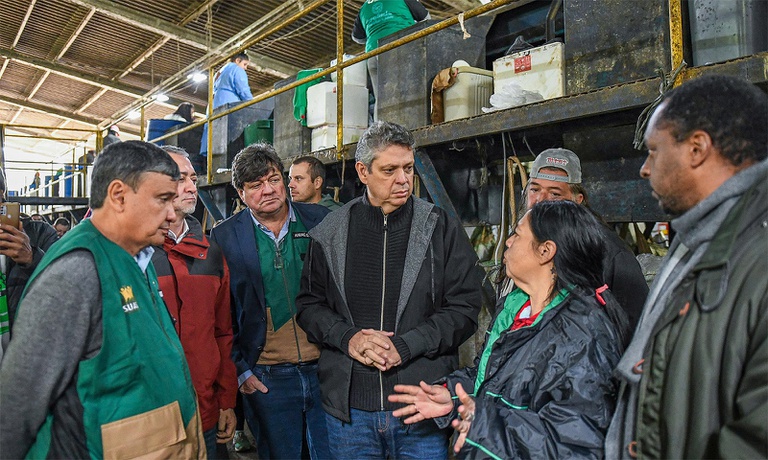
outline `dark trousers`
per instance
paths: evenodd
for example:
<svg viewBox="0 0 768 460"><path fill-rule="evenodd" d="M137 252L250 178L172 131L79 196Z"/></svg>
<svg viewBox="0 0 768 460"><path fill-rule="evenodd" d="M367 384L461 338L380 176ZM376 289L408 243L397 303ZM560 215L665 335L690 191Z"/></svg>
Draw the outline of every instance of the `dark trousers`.
<svg viewBox="0 0 768 460"><path fill-rule="evenodd" d="M257 443L259 459L290 459L309 458L313 460L330 458L328 447L328 438L326 428L325 413L322 409L317 363L304 365L286 364L269 366L256 364L252 373L269 389L267 393L256 392L243 396L246 404L245 416L252 430L256 429L258 434L254 433Z"/></svg>

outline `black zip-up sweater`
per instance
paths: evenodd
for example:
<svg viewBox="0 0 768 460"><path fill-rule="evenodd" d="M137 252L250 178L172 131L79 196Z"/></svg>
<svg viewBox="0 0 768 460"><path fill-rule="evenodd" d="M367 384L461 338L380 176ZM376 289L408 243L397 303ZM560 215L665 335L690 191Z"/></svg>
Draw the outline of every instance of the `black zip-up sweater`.
<svg viewBox="0 0 768 460"><path fill-rule="evenodd" d="M350 219L359 224L350 226L348 237L348 250L346 258L346 296L354 323L359 327L394 332L398 302L414 207L410 199L405 205L385 216L380 208L359 202L350 209ZM355 409L371 411L385 410L394 410L395 405L387 401L386 397L397 382L397 373L393 370L380 374L378 369L354 361L350 397L350 406ZM395 344L399 351L407 352L407 346L401 340ZM351 334L344 340L348 344Z"/></svg>
<svg viewBox="0 0 768 460"><path fill-rule="evenodd" d="M458 346L475 332L481 302L480 287L484 272L476 264L477 258L461 225L436 206L423 200L411 197L408 201L414 212L409 224L408 246L401 277L397 303L393 342L402 359L402 364L391 369L401 384L418 384L420 380L432 382L458 368ZM355 361L348 354L348 339L362 328L352 317L347 298L348 284L353 283L360 289L365 288L355 273L348 276L349 232L361 224L350 215L351 208L361 205L370 206L365 197L360 197L331 213L316 227L309 231L312 241L304 263L300 292L297 298L297 323L305 330L310 341L323 346L318 364L324 411L345 422L350 422L350 401L352 375ZM367 250L358 257L370 257ZM392 390L384 387L384 393Z"/></svg>

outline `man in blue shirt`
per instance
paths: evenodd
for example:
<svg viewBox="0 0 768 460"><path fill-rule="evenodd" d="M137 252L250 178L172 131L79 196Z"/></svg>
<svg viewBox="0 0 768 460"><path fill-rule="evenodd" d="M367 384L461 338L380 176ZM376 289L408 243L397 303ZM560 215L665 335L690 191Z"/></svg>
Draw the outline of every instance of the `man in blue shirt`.
<svg viewBox="0 0 768 460"><path fill-rule="evenodd" d="M247 101L253 99L248 80L246 71L247 67L250 62L249 58L245 52L241 52L231 58L231 61L221 68L216 74L214 78L213 95L213 109L229 103ZM200 155L206 156L207 152L208 124L205 124L201 142Z"/></svg>
<svg viewBox="0 0 768 460"><path fill-rule="evenodd" d="M247 101L253 99L249 85L246 70L250 61L245 51L233 56L230 62L220 69L217 73L214 80L214 94L213 103L214 109L222 105L233 102Z"/></svg>

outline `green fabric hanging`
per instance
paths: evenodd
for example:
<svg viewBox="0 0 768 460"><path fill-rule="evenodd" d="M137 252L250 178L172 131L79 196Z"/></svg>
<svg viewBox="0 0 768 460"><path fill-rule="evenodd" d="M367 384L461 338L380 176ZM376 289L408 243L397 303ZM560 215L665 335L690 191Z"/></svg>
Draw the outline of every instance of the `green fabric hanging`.
<svg viewBox="0 0 768 460"><path fill-rule="evenodd" d="M307 89L315 84L320 83L321 79L316 79L295 88L293 103L294 107L294 116L296 120L301 122L302 126L307 126L306 116L307 108ZM302 70L297 73L297 81L324 70L321 68L317 68L315 69Z"/></svg>

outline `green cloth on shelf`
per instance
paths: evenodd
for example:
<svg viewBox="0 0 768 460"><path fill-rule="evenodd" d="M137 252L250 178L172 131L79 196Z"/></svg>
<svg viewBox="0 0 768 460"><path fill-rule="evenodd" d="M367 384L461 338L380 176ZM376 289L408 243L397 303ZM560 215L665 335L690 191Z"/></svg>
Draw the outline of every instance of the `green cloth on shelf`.
<svg viewBox="0 0 768 460"><path fill-rule="evenodd" d="M293 103L294 107L294 116L296 120L301 122L302 126L307 126L306 116L307 106L307 89L321 81L320 79L316 79L295 88ZM312 69L302 70L297 73L297 81L324 70L321 68Z"/></svg>

